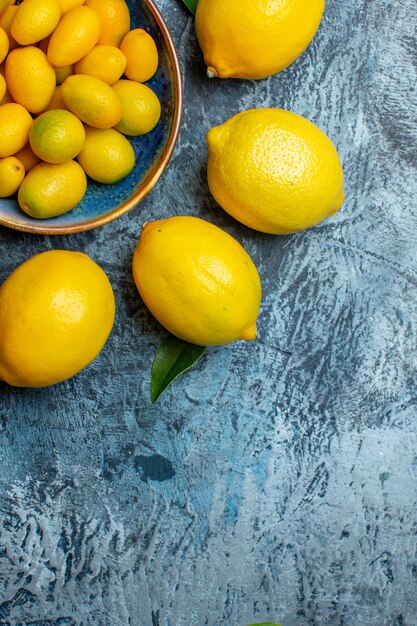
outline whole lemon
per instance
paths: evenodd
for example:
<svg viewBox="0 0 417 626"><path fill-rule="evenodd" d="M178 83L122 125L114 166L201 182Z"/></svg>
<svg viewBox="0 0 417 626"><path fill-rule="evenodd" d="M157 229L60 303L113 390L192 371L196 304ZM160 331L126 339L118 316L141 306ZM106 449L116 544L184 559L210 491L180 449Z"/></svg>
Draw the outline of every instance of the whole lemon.
<svg viewBox="0 0 417 626"><path fill-rule="evenodd" d="M115 303L112 287L104 271L87 255L77 252L62 250L52 250L34 256L18 267L0 287L0 378L12 386L27 387L44 387L60 382L76 374L90 363L102 349L112 329L115 312Z"/></svg>
<svg viewBox="0 0 417 626"><path fill-rule="evenodd" d="M94 10L86 6L77 6L65 12L51 36L48 46L47 55L49 62L53 65L58 67L70 65L75 63L91 51L98 41L100 35L101 27L100 18Z"/></svg>
<svg viewBox="0 0 417 626"><path fill-rule="evenodd" d="M112 86L122 75L126 66L126 58L118 47L107 45L97 45L84 57L75 64L75 74L84 74L94 76Z"/></svg>
<svg viewBox="0 0 417 626"><path fill-rule="evenodd" d="M99 129L92 127L86 126L86 137L84 146L78 155L77 159L83 169L89 177L98 182L106 184L111 184L116 183L129 174L133 169L135 162L135 154L132 145L121 133L114 129Z"/></svg>
<svg viewBox="0 0 417 626"><path fill-rule="evenodd" d="M158 321L173 334L186 341L201 345L218 345L240 339L251 340L256 338L256 322L261 300L261 283L256 267L244 249L234 238L218 227L198 218L186 216L179 216L147 223L142 230L133 259L133 272L135 283L144 302Z"/></svg>
<svg viewBox="0 0 417 626"><path fill-rule="evenodd" d="M61 109L53 109L42 114L34 120L30 131L29 138L30 144L33 151L40 159L49 163L62 163L70 160L76 157L84 145L85 139L85 132L83 124L74 114L69 111Z"/></svg>
<svg viewBox="0 0 417 626"><path fill-rule="evenodd" d="M156 72L158 65L158 53L156 45L151 35L142 29L137 28L128 32L124 37L120 44L120 48L127 60L125 75L130 79L139 82L145 82L151 78Z"/></svg>
<svg viewBox="0 0 417 626"><path fill-rule="evenodd" d="M118 95L111 86L96 77L82 74L75 74L67 78L61 85L61 91L62 97L67 107L71 111L84 122L89 125L99 128L110 128L119 122L122 116L123 110L122 104Z"/></svg>
<svg viewBox="0 0 417 626"><path fill-rule="evenodd" d="M317 30L324 10L325 0L281 0L273 2L262 0L198 0L195 23L197 36L202 49L209 76L258 79L272 75L282 70L292 63L308 46Z"/></svg>
<svg viewBox="0 0 417 626"><path fill-rule="evenodd" d="M14 156L10 156L8 157L0 158L0 197L8 197L15 193L18 189L25 175L25 169L21 161Z"/></svg>
<svg viewBox="0 0 417 626"><path fill-rule="evenodd" d="M25 47L13 49L7 56L5 64L5 76L8 89L12 97L15 101L23 106L30 112L35 114L41 112L47 105L51 98L55 88L56 82L56 78L55 73L46 56L40 49L34 46L25 46Z"/></svg>
<svg viewBox="0 0 417 626"><path fill-rule="evenodd" d="M120 98L123 108L123 113L120 121L116 124L115 128L124 134L131 136L137 136L149 133L156 125L160 119L161 111L161 107L160 102L156 94L146 85L135 81L122 79L118 81L112 86Z"/></svg>
<svg viewBox="0 0 417 626"><path fill-rule="evenodd" d="M87 184L86 176L80 165L73 160L58 164L53 164L41 162L34 166L26 176L20 186L18 194L18 202L21 209L33 218L43 219L57 216L67 212L75 207L81 200L86 192Z"/></svg>
<svg viewBox="0 0 417 626"><path fill-rule="evenodd" d="M213 196L223 209L245 225L265 233L278 234L291 233L316 225L339 209L344 199L342 166L334 144L318 127L303 117L281 109L253 109L238 114L220 126L213 128L207 133L208 151L208 183Z"/></svg>
<svg viewBox="0 0 417 626"><path fill-rule="evenodd" d="M101 24L101 30L98 44L112 45L118 47L125 34L130 30L130 15L128 6L124 0L86 0L86 5L96 11L100 18Z"/></svg>
<svg viewBox="0 0 417 626"><path fill-rule="evenodd" d="M0 158L12 155L24 147L28 140L30 131L33 121L32 117L24 107L18 103L10 102L0 106Z"/></svg>
<svg viewBox="0 0 417 626"><path fill-rule="evenodd" d="M11 24L11 34L18 43L22 45L27 45L35 43L45 38L50 35L57 25L61 16L61 10L58 0L26 0L19 5Z"/></svg>

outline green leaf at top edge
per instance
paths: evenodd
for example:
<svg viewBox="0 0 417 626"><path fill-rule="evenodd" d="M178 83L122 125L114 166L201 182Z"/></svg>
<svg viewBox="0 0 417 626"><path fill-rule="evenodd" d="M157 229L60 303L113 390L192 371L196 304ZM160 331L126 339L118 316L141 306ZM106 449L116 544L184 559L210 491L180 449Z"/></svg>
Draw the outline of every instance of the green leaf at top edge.
<svg viewBox="0 0 417 626"><path fill-rule="evenodd" d="M152 366L151 375L151 397L152 403L155 403L169 384L184 372L192 367L203 355L206 349L204 346L200 346L186 342L170 334L163 342L156 352Z"/></svg>
<svg viewBox="0 0 417 626"><path fill-rule="evenodd" d="M184 3L190 11L192 13L195 15L197 7L198 1L199 0L183 0Z"/></svg>
<svg viewBox="0 0 417 626"><path fill-rule="evenodd" d="M269 623L265 623L251 624L247 626L282 626L279 624L273 623L267 622Z"/></svg>

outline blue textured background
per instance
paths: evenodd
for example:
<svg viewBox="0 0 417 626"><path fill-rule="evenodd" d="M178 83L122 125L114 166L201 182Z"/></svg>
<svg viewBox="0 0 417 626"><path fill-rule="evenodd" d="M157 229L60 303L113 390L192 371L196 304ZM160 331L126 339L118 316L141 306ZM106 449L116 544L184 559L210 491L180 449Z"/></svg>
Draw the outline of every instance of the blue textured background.
<svg viewBox="0 0 417 626"><path fill-rule="evenodd" d="M156 188L136 210L102 229L68 237L48 238L1 230L1 281L25 258L44 249L61 247L86 251L106 269L115 288L118 308L115 330L101 355L87 370L68 382L46 390L15 390L0 384L1 526L0 530L1 626L239 626L268 619L290 626L417 626L417 496L416 346L417 332L416 40L417 6L414 0L329 0L320 30L307 52L285 73L260 82L206 80L191 18L177 0L158 0L177 44L185 81L185 108L181 137L171 164ZM138 299L129 267L142 221L175 214L199 215L225 228L243 243L259 267L265 289L257 341L210 349L202 361L173 385L154 407L149 401L150 363L164 333ZM339 214L311 231L280 238L253 233L232 220L218 208L207 191L205 131L240 110L255 106L281 106L307 116L329 134L340 150L346 174L346 200Z"/></svg>

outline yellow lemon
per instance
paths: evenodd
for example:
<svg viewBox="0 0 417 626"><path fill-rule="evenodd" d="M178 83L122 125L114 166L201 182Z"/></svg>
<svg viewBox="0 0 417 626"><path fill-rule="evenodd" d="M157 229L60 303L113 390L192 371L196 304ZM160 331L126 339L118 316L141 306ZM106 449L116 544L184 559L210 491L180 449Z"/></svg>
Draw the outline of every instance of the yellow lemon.
<svg viewBox="0 0 417 626"><path fill-rule="evenodd" d="M5 80L2 74L0 74L0 103L1 103L6 93L7 89L6 81Z"/></svg>
<svg viewBox="0 0 417 626"><path fill-rule="evenodd" d="M47 55L49 62L53 65L58 67L70 65L75 63L86 55L96 44L99 38L101 26L100 19L96 12L88 6L76 6L65 13L52 34L49 42Z"/></svg>
<svg viewBox="0 0 417 626"><path fill-rule="evenodd" d="M126 58L120 50L114 46L106 45L97 45L86 56L75 64L75 74L84 74L94 76L112 86L122 75L126 66Z"/></svg>
<svg viewBox="0 0 417 626"><path fill-rule="evenodd" d="M8 6L15 3L15 0L0 0L0 15L3 13Z"/></svg>
<svg viewBox="0 0 417 626"><path fill-rule="evenodd" d="M6 33L8 37L9 41L9 51L18 46L18 44L11 34L10 29L11 31L11 25L16 12L19 6L13 5L9 5L0 15L0 26Z"/></svg>
<svg viewBox="0 0 417 626"><path fill-rule="evenodd" d="M43 113L35 119L30 130L29 139L32 150L40 159L49 163L62 163L70 160L76 157L83 147L85 140L85 132L83 124L74 114L69 111L60 109L55 109Z"/></svg>
<svg viewBox="0 0 417 626"><path fill-rule="evenodd" d="M77 160L89 177L98 182L108 184L116 183L120 180L128 175L133 169L135 162L135 155L131 144L122 134L113 129L100 129L86 126L86 138L84 146L78 155Z"/></svg>
<svg viewBox="0 0 417 626"><path fill-rule="evenodd" d="M261 285L258 272L250 257L239 243L223 230L199 218L180 216L147 223L143 228L133 259L133 272L135 283L144 302L158 321L173 334L184 340L201 345L217 345L240 339L251 340L256 338L256 322L261 300Z"/></svg>
<svg viewBox="0 0 417 626"><path fill-rule="evenodd" d="M120 49L127 59L127 63L125 71L125 75L130 79L139 82L144 82L150 79L156 72L158 65L158 53L155 42L152 38L145 30L138 28L127 33L120 44Z"/></svg>
<svg viewBox="0 0 417 626"><path fill-rule="evenodd" d="M58 0L24 0L18 7L11 24L11 34L18 43L22 45L27 45L35 43L50 35L57 25L61 16L61 10Z"/></svg>
<svg viewBox="0 0 417 626"><path fill-rule="evenodd" d="M272 75L282 70L292 63L308 46L317 30L324 10L325 0L281 0L277 1L253 0L198 0L195 25L198 38L210 76L258 79Z"/></svg>
<svg viewBox="0 0 417 626"><path fill-rule="evenodd" d="M247 226L266 233L277 234L290 233L316 225L339 209L344 199L342 166L334 144L319 128L305 118L290 112L278 109L254 109L237 114L222 125L210 130L207 135L209 155L208 160L208 185L215 199L225 211Z"/></svg>
<svg viewBox="0 0 417 626"><path fill-rule="evenodd" d="M30 171L40 160L38 156L34 154L29 143L27 143L24 147L13 155L17 159L23 164L26 173Z"/></svg>
<svg viewBox="0 0 417 626"><path fill-rule="evenodd" d="M67 212L72 209L80 202L86 191L87 183L85 173L78 163L73 160L58 164L53 164L42 162L34 166L32 170L27 174L19 189L18 196L18 202L21 209L33 218L43 219L57 216Z"/></svg>
<svg viewBox="0 0 417 626"><path fill-rule="evenodd" d="M143 135L151 131L159 121L161 113L161 106L158 98L154 92L146 85L130 80L119 80L112 87L120 97L123 107L123 113L120 121L116 124L115 128L124 134L132 136L136 136Z"/></svg>
<svg viewBox="0 0 417 626"><path fill-rule="evenodd" d="M77 6L82 6L85 2L85 0L58 0L59 4L60 4L61 12L62 14Z"/></svg>
<svg viewBox="0 0 417 626"><path fill-rule="evenodd" d="M100 18L101 24L101 31L98 43L101 44L112 45L118 47L123 37L130 29L130 15L128 6L124 0L87 0L85 5L90 7L96 11Z"/></svg>
<svg viewBox="0 0 417 626"><path fill-rule="evenodd" d="M46 56L40 49L34 46L26 46L21 48L16 48L9 53L6 60L5 71L5 76L8 89L14 101L22 105L31 113L39 113L46 107L51 98L55 88L56 82L55 73Z"/></svg>
<svg viewBox="0 0 417 626"><path fill-rule="evenodd" d="M15 103L8 103L0 106L0 157L11 156L24 147L28 140L30 129L33 123L33 119L25 108L19 104Z"/></svg>
<svg viewBox="0 0 417 626"><path fill-rule="evenodd" d="M51 250L36 255L19 266L0 287L0 378L12 386L25 387L43 387L58 383L78 373L96 358L106 342L113 326L115 311L114 294L110 283L104 271L89 257L82 253L64 250Z"/></svg>
<svg viewBox="0 0 417 626"><path fill-rule="evenodd" d="M8 36L6 32L3 28L0 27L0 63L2 63L6 57L8 53L9 49L9 40Z"/></svg>
<svg viewBox="0 0 417 626"><path fill-rule="evenodd" d="M10 156L8 157L0 158L0 197L7 197L13 195L18 189L25 175L25 169L21 161L20 161L14 156Z"/></svg>
<svg viewBox="0 0 417 626"><path fill-rule="evenodd" d="M4 105L5 104L12 103L13 101L8 90L7 91L7 87L3 95L3 96L0 100L0 106ZM0 79L0 83L2 83L1 77ZM1 73L0 76L2 76ZM1 90L1 86L0 88Z"/></svg>
<svg viewBox="0 0 417 626"><path fill-rule="evenodd" d="M55 89L52 95L51 99L47 105L43 110L43 112L58 109L64 109L68 110L68 109L62 97L62 92L61 85L56 85Z"/></svg>
<svg viewBox="0 0 417 626"><path fill-rule="evenodd" d="M120 121L123 112L122 105L119 97L113 88L103 81L95 77L81 74L77 74L68 77L61 86L61 90L62 96L67 107L78 117L87 124L99 128L111 128Z"/></svg>
<svg viewBox="0 0 417 626"><path fill-rule="evenodd" d="M56 85L61 85L67 77L73 74L74 72L74 64L71 65L59 67L54 67L55 74L56 78Z"/></svg>

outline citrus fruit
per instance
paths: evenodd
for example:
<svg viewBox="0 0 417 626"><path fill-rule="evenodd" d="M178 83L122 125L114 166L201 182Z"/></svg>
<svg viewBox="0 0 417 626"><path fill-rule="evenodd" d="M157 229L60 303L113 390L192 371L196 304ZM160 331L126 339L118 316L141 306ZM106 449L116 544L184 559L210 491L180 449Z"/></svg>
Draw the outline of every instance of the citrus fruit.
<svg viewBox="0 0 417 626"><path fill-rule="evenodd" d="M210 76L258 79L272 75L282 70L293 62L305 49L311 41L319 26L324 9L325 0L281 0L277 2L266 2L262 0L199 0L197 7L195 25L198 38Z"/></svg>
<svg viewBox="0 0 417 626"><path fill-rule="evenodd" d="M15 3L15 0L0 0L0 15L3 13L8 6Z"/></svg>
<svg viewBox="0 0 417 626"><path fill-rule="evenodd" d="M221 207L236 219L253 229L272 234L290 233L316 225L339 209L344 199L342 166L334 144L318 127L303 117L283 109L251 109L236 115L222 125L212 129L207 133L208 151L208 185L214 197Z"/></svg>
<svg viewBox="0 0 417 626"><path fill-rule="evenodd" d="M77 6L82 6L85 2L85 0L58 0L59 4L60 4L61 12L62 14Z"/></svg>
<svg viewBox="0 0 417 626"><path fill-rule="evenodd" d="M71 65L70 65L59 67L54 67L55 74L56 78L56 85L61 85L67 77L73 74L74 72L74 64Z"/></svg>
<svg viewBox="0 0 417 626"><path fill-rule="evenodd" d="M126 58L118 47L107 45L97 45L84 57L75 64L75 74L84 74L94 76L112 86L122 75L126 66Z"/></svg>
<svg viewBox="0 0 417 626"><path fill-rule="evenodd" d="M112 86L120 98L123 108L123 113L121 119L114 127L124 134L132 136L138 136L148 133L155 127L159 120L161 113L161 106L158 98L154 92L146 85L134 81L121 79Z"/></svg>
<svg viewBox="0 0 417 626"><path fill-rule="evenodd" d="M94 180L101 183L110 184L116 183L131 172L135 163L135 155L131 143L120 133L116 130L112 129L101 129L85 126L86 136L84 147L78 155L77 159L84 171Z"/></svg>
<svg viewBox="0 0 417 626"><path fill-rule="evenodd" d="M135 283L144 302L159 322L173 334L184 340L200 345L217 345L240 339L251 340L256 338L256 322L261 300L261 285L259 275L250 257L239 243L222 229L198 218L187 216L179 216L147 223L143 228L133 257L133 272Z"/></svg>
<svg viewBox="0 0 417 626"><path fill-rule="evenodd" d="M122 105L119 97L110 85L95 77L81 74L69 76L62 84L61 89L62 96L67 107L78 117L87 124L99 128L110 128L120 121L122 114Z"/></svg>
<svg viewBox="0 0 417 626"><path fill-rule="evenodd" d="M0 74L0 102L2 101L6 93L7 89L6 81L5 80L2 74Z"/></svg>
<svg viewBox="0 0 417 626"><path fill-rule="evenodd" d="M11 34L18 43L22 45L27 45L35 43L50 35L57 25L61 16L61 10L58 0L24 0L18 7L11 24Z"/></svg>
<svg viewBox="0 0 417 626"><path fill-rule="evenodd" d="M118 47L123 37L130 29L130 15L128 6L124 0L87 0L85 5L90 7L96 11L100 18L101 26L101 31L98 43L101 44L112 45Z"/></svg>
<svg viewBox="0 0 417 626"><path fill-rule="evenodd" d="M11 34L10 30L13 19L18 7L17 5L9 5L0 15L0 26L6 33L8 37L9 41L9 51L18 46L18 44Z"/></svg>
<svg viewBox="0 0 417 626"><path fill-rule="evenodd" d="M57 216L67 212L76 206L85 194L87 185L85 173L78 163L74 161L68 161L64 163L54 164L40 162L26 175L19 189L18 196L18 202L21 209L33 218L43 219Z"/></svg>
<svg viewBox="0 0 417 626"><path fill-rule="evenodd" d="M27 143L24 147L13 155L17 159L23 164L26 173L28 173L40 160L38 156L34 154L29 143Z"/></svg>
<svg viewBox="0 0 417 626"><path fill-rule="evenodd" d="M48 47L47 57L51 64L58 67L70 65L75 63L87 54L96 44L99 38L101 26L100 19L96 12L88 6L77 6L64 13L57 26L51 36Z"/></svg>
<svg viewBox="0 0 417 626"><path fill-rule="evenodd" d="M154 40L144 29L136 28L127 33L124 37L120 45L120 49L127 59L125 74L129 79L140 82L144 82L148 80L155 74L158 64L158 52Z"/></svg>
<svg viewBox="0 0 417 626"><path fill-rule="evenodd" d="M0 157L11 156L24 147L28 140L29 134L33 119L25 108L19 104L15 103L8 103L0 106Z"/></svg>
<svg viewBox="0 0 417 626"><path fill-rule="evenodd" d="M0 158L0 197L8 197L15 193L18 189L25 175L25 170L23 164L14 156L10 156L8 157Z"/></svg>
<svg viewBox="0 0 417 626"><path fill-rule="evenodd" d="M61 85L56 85L55 89L49 102L43 110L43 112L56 109L64 109L68 110L68 109L62 97L62 92Z"/></svg>
<svg viewBox="0 0 417 626"><path fill-rule="evenodd" d="M6 89L3 96L0 100L0 106L13 102L13 100L10 95L9 91ZM0 78L0 83L2 82ZM0 76L2 76L1 74Z"/></svg>
<svg viewBox="0 0 417 626"><path fill-rule="evenodd" d="M40 49L34 46L26 46L21 48L17 48L11 51L6 58L5 71L5 76L8 89L14 101L22 105L31 113L39 113L46 107L51 98L55 88L56 82L55 73L46 56Z"/></svg>
<svg viewBox="0 0 417 626"><path fill-rule="evenodd" d="M36 255L19 266L0 287L0 326L2 330L0 338L0 378L11 385L21 387L44 387L60 382L76 374L94 360L105 344L113 326L115 311L115 305L112 287L104 271L89 257L82 253L64 250L52 250Z"/></svg>
<svg viewBox="0 0 417 626"><path fill-rule="evenodd" d="M2 63L6 57L9 50L9 40L8 36L6 32L3 28L0 27L0 63Z"/></svg>
<svg viewBox="0 0 417 626"><path fill-rule="evenodd" d="M30 130L29 139L32 150L40 159L49 163L62 163L75 158L82 148L85 141L85 133L83 124L74 114L69 111L60 109L55 109L43 113L35 119Z"/></svg>

